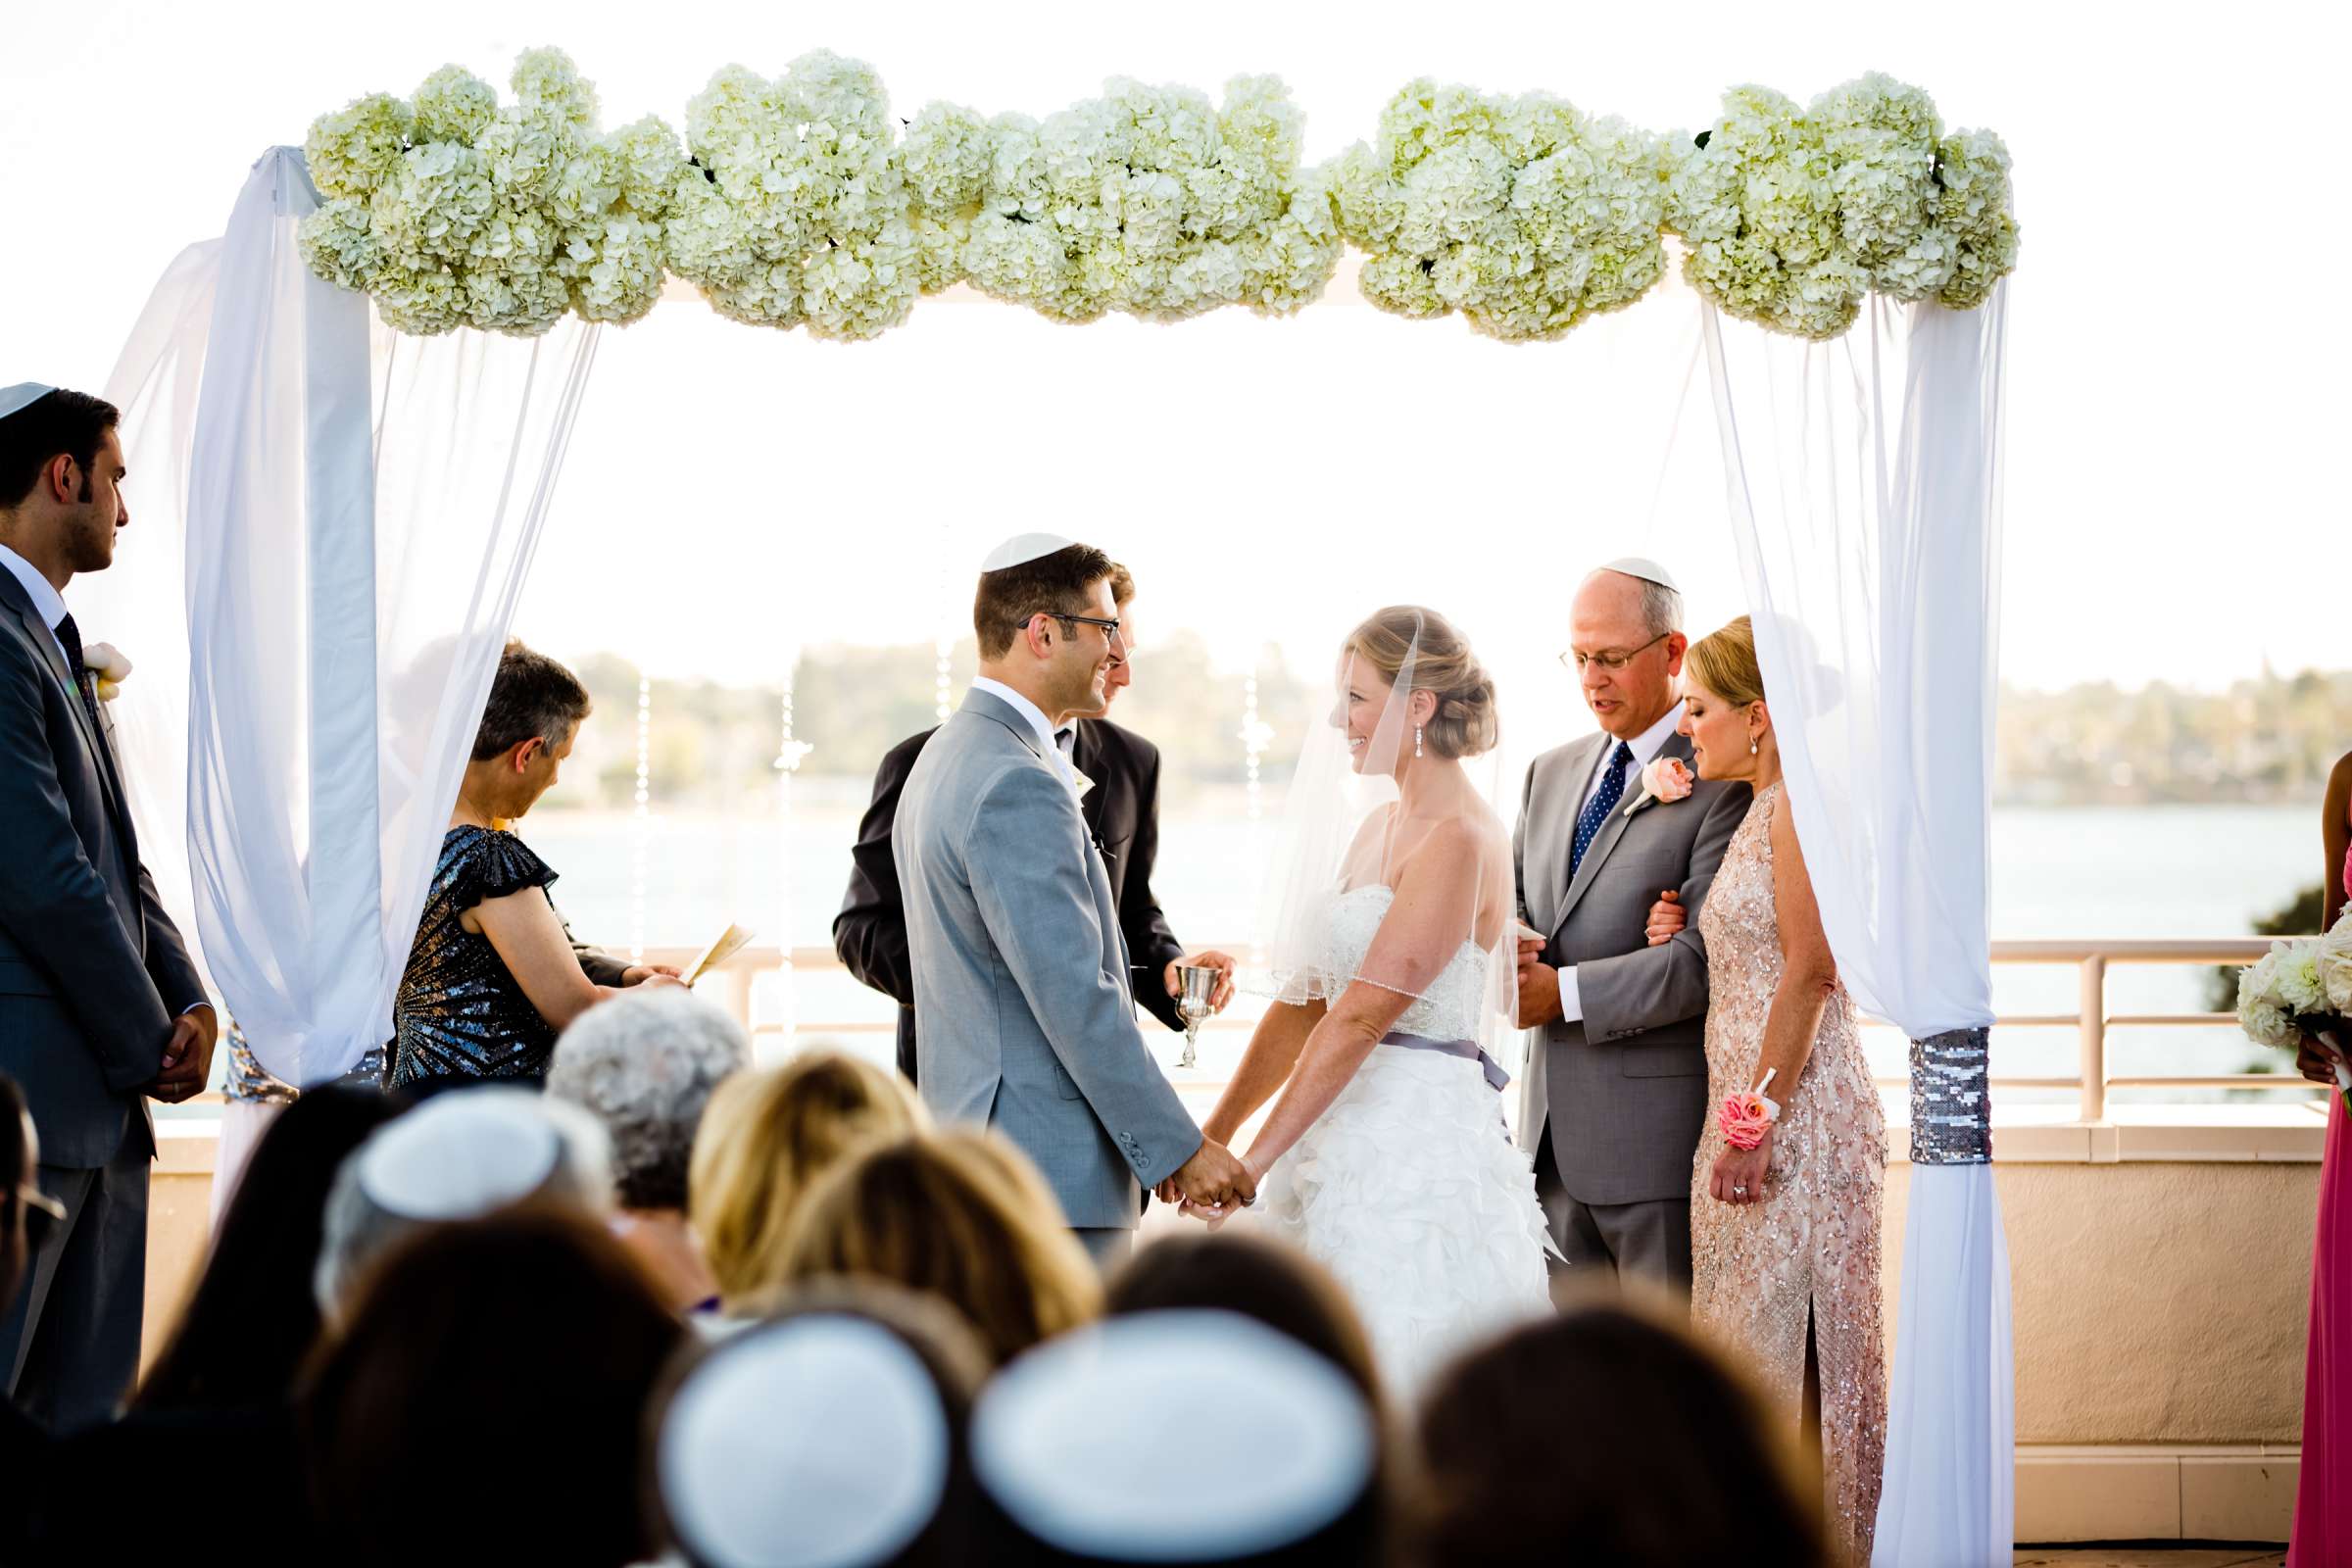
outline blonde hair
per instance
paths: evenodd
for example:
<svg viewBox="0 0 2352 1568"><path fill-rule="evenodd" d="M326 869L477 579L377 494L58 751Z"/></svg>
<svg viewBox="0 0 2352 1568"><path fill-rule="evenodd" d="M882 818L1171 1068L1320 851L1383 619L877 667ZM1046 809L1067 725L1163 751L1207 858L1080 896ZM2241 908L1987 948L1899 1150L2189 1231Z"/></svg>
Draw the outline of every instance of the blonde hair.
<svg viewBox="0 0 2352 1568"><path fill-rule="evenodd" d="M1694 683L1729 706L1742 708L1767 700L1757 658L1750 617L1742 615L1688 647L1685 663Z"/></svg>
<svg viewBox="0 0 2352 1568"><path fill-rule="evenodd" d="M1376 612L1351 632L1345 646L1363 656L1392 685L1399 678L1408 656L1414 659L1410 689L1431 692L1437 708L1423 729L1424 745L1449 760L1471 757L1492 750L1500 738L1494 683L1458 631L1437 612L1414 606L1392 606Z"/></svg>
<svg viewBox="0 0 2352 1568"><path fill-rule="evenodd" d="M731 1303L780 1280L784 1244L791 1220L816 1181L847 1154L867 1143L901 1139L929 1125L923 1107L898 1074L839 1052L819 1050L770 1070L739 1073L721 1082L704 1113L689 1166L689 1214L722 1297Z"/></svg>
<svg viewBox="0 0 2352 1568"><path fill-rule="evenodd" d="M1066 1227L1058 1204L1025 1154L996 1134L958 1129L866 1149L829 1173L801 1205L785 1243L783 1278L787 1284L839 1275L869 1278L942 1298L964 1313L998 1365L1046 1339L1100 1316L1103 1288L1090 1259Z"/></svg>

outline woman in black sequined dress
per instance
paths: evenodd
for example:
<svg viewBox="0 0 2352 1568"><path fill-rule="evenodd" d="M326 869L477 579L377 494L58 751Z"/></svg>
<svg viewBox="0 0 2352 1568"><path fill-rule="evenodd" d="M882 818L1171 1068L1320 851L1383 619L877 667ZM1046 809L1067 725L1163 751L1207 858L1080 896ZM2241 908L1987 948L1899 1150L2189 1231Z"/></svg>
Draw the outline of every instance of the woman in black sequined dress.
<svg viewBox="0 0 2352 1568"><path fill-rule="evenodd" d="M386 1078L389 1085L417 1095L487 1079L535 1084L544 1078L558 1035L578 1014L631 985L676 985L675 971L660 966L629 967L575 948L545 891L558 874L507 828L553 785L591 705L584 687L561 663L512 641L504 652L429 888L416 938L396 998Z"/></svg>

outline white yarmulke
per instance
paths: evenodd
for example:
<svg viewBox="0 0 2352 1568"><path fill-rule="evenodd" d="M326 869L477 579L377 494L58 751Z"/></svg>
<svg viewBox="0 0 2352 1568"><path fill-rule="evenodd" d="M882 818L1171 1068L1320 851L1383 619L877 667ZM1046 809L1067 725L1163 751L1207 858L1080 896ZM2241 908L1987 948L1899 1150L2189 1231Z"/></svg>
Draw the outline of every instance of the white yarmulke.
<svg viewBox="0 0 2352 1568"><path fill-rule="evenodd" d="M52 386L35 382L24 382L0 389L0 419L4 419L58 389Z"/></svg>
<svg viewBox="0 0 2352 1568"><path fill-rule="evenodd" d="M984 1392L973 1415L973 1460L983 1485L1018 1526L1058 1550L1136 1563L1232 1558L1297 1544L1335 1522L1361 1495L1373 1473L1377 1454L1372 1416L1357 1389L1328 1360L1252 1319L1224 1311L1183 1310L1122 1316L1048 1343L1011 1363ZM1182 1463L1139 1464L1138 1446L1190 1439Z"/></svg>
<svg viewBox="0 0 2352 1568"><path fill-rule="evenodd" d="M1607 563L1596 569L1628 575L1680 593L1679 585L1662 564L1646 558L1628 556Z"/></svg>
<svg viewBox="0 0 2352 1568"><path fill-rule="evenodd" d="M665 1413L657 1447L658 1482L672 1525L697 1560L728 1568L844 1568L882 1561L904 1549L937 1514L947 1484L951 1451L947 1418L928 1368L904 1342L873 1322L846 1314L815 1313L747 1329L718 1348L684 1380Z"/></svg>
<svg viewBox="0 0 2352 1568"><path fill-rule="evenodd" d="M1015 535L1003 542L984 559L980 568L984 573L1006 569L1073 547L1074 541L1054 534L1043 532L1029 532Z"/></svg>
<svg viewBox="0 0 2352 1568"><path fill-rule="evenodd" d="M528 1091L480 1088L441 1094L379 1129L359 1151L358 1183L367 1198L384 1211L410 1219L440 1220L474 1217L529 1196L549 1181L563 1152L563 1140L554 1121Z"/></svg>

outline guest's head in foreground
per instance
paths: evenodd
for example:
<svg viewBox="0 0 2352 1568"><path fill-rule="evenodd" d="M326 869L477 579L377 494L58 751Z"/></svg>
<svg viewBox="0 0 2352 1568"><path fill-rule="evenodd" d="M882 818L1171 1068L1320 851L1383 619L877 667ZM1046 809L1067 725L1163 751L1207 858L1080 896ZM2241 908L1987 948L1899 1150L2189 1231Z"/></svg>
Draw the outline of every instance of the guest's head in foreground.
<svg viewBox="0 0 2352 1568"><path fill-rule="evenodd" d="M1255 1321L1229 1313L1189 1310L1136 1314L1081 1329L1037 1348L1006 1367L983 1392L972 1417L975 1469L1004 1538L991 1560L1051 1564L1150 1563L1366 1566L1388 1560L1378 1420L1355 1384L1330 1360ZM1138 1434L1147 1444L1167 1443L1165 1456L1137 1457Z"/></svg>
<svg viewBox="0 0 2352 1568"><path fill-rule="evenodd" d="M707 1107L721 1082L749 1065L749 1038L726 1011L683 990L629 993L587 1011L571 1024L558 1041L545 1091L550 1098L578 1104L597 1117L611 1140L621 1236L678 1308L694 1306L716 1294L716 1287L687 1225L691 1155Z"/></svg>
<svg viewBox="0 0 2352 1568"><path fill-rule="evenodd" d="M0 1072L0 1315L6 1315L28 1273L30 1262L51 1228L64 1218L63 1206L38 1188L38 1140L24 1098L14 1079Z"/></svg>
<svg viewBox="0 0 2352 1568"><path fill-rule="evenodd" d="M1691 739L1694 767L1700 777L1715 780L1742 780L1766 785L1780 776L1779 755L1749 618L1743 615L1696 642L1689 650L1685 712L1679 728Z"/></svg>
<svg viewBox="0 0 2352 1568"><path fill-rule="evenodd" d="M944 1303L868 1283L836 1280L783 1298L776 1311L696 1358L657 1406L652 1486L664 1537L692 1568L759 1568L777 1563L832 1568L981 1562L973 1538L977 1521L968 1446L969 1408L990 1367L970 1329Z"/></svg>
<svg viewBox="0 0 2352 1568"><path fill-rule="evenodd" d="M1112 579L1117 567L1102 551L1048 535L1026 533L1005 542L985 561L973 608L981 675L1016 690L1055 725L1071 716L1102 713L1108 704L1107 684L1114 662L1125 657L1126 647L1117 630Z"/></svg>
<svg viewBox="0 0 2352 1568"><path fill-rule="evenodd" d="M140 1383L131 1406L137 1410L276 1407L291 1396L297 1372L321 1329L316 1281L321 1250L327 1195L348 1156L402 1109L404 1101L368 1088L330 1084L307 1092L273 1116L243 1169L204 1269L171 1338Z"/></svg>
<svg viewBox="0 0 2352 1568"><path fill-rule="evenodd" d="M120 486L127 473L118 427L120 416L116 406L81 392L28 384L0 389L0 543L24 559L62 592L74 573L104 570L112 564L118 532L131 519Z"/></svg>
<svg viewBox="0 0 2352 1568"><path fill-rule="evenodd" d="M577 1106L530 1091L491 1087L439 1096L372 1133L341 1165L325 1202L316 1283L319 1305L330 1321L344 1310L364 1273L395 1242L425 1225L479 1217L528 1200L568 1207L601 1220L612 1205L610 1145L600 1125Z"/></svg>
<svg viewBox="0 0 2352 1568"><path fill-rule="evenodd" d="M1468 1568L1499 1568L1546 1558L1573 1543L1579 1559L1630 1568L1674 1568L1690 1563L1739 1562L1745 1568L1816 1568L1825 1562L1819 1520L1803 1500L1819 1493L1796 1484L1786 1443L1751 1394L1687 1334L1615 1305L1591 1305L1520 1329L1457 1361L1433 1387L1422 1412L1421 1560ZM1606 1421L1562 1421L1561 1411L1609 1412Z"/></svg>
<svg viewBox="0 0 2352 1568"><path fill-rule="evenodd" d="M541 1563L618 1568L652 1554L638 1500L648 1400L684 1332L616 1240L589 1216L538 1206L420 1230L385 1255L317 1357L300 1408L310 1497L339 1562L407 1565L430 1562Z"/></svg>
<svg viewBox="0 0 2352 1568"><path fill-rule="evenodd" d="M784 1277L791 1284L834 1275L873 1279L943 1298L972 1324L996 1363L1100 1314L1102 1294L1098 1273L1067 1226L1051 1191L1017 1148L991 1133L953 1130L862 1150L820 1181L802 1206L784 1243Z"/></svg>
<svg viewBox="0 0 2352 1568"><path fill-rule="evenodd" d="M1594 570L1582 581L1570 605L1570 646L1561 658L1578 675L1584 700L1603 731L1621 741L1635 741L1660 721L1679 700L1678 681L1689 642L1684 632L1682 596L1665 569L1646 560L1628 558Z"/></svg>
<svg viewBox="0 0 2352 1568"><path fill-rule="evenodd" d="M575 675L562 663L510 639L501 657L459 792L460 814L476 814L486 821L519 819L557 782L561 764L570 754L580 725L592 710L588 692Z"/></svg>
<svg viewBox="0 0 2352 1568"><path fill-rule="evenodd" d="M1110 1281L1105 1309L1112 1317L1171 1309L1220 1309L1253 1319L1301 1344L1339 1367L1377 1409L1383 1397L1369 1341L1353 1305L1337 1280L1299 1249L1231 1230L1172 1235L1142 1248Z"/></svg>
<svg viewBox="0 0 2352 1568"><path fill-rule="evenodd" d="M1415 606L1391 606L1374 612L1348 635L1341 661L1342 686L1331 721L1346 732L1355 770L1403 775L1420 756L1454 760L1490 752L1500 738L1494 683L1460 632L1439 612ZM1409 684L1403 693L1396 689L1401 679Z"/></svg>
<svg viewBox="0 0 2352 1568"><path fill-rule="evenodd" d="M870 1143L894 1142L928 1127L928 1117L904 1078L839 1051L815 1050L775 1068L740 1073L721 1084L710 1102L692 1151L689 1181L691 1218L721 1297L732 1310L785 1281L784 1245L790 1226L812 1184L851 1152Z"/></svg>

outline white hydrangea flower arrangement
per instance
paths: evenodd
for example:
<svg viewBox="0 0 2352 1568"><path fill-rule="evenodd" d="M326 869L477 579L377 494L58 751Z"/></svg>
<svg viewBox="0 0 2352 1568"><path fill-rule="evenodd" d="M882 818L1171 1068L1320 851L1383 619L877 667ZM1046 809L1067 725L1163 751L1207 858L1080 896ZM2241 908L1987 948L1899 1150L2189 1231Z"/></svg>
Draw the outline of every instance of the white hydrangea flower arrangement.
<svg viewBox="0 0 2352 1568"><path fill-rule="evenodd" d="M1557 339L1592 315L1633 304L1665 273L1666 260L1661 231L1672 162L1667 140L1610 118L1594 118L1548 94L1488 95L1423 78L1407 84L1385 107L1375 143L1356 143L1335 162L1332 177L1341 230L1366 256L1359 286L1371 303L1399 315L1422 317L1458 311L1480 332L1514 341Z"/></svg>
<svg viewBox="0 0 2352 1568"><path fill-rule="evenodd" d="M1237 303L1268 316L1289 315L1318 297L1336 269L1341 242L1322 175L1299 165L1303 121L1278 77L1246 75L1229 81L1221 108L1194 89L1112 79L1102 94L1038 122L1013 114L987 121L959 105L932 104L909 126L902 153L923 254L923 287L936 290L962 278L994 297L1024 304L1057 320L1089 321L1115 311L1165 322Z"/></svg>
<svg viewBox="0 0 2352 1568"><path fill-rule="evenodd" d="M1805 109L1771 88L1743 86L1725 94L1720 117L1676 163L1664 222L1686 242L1685 275L1702 295L1731 315L1811 339L1835 338L1846 330L1871 291L1904 302L1932 299L1955 310L1978 306L2016 264L2018 246L2004 144L1989 130L1945 134L1928 94L1877 73L1826 92Z"/></svg>
<svg viewBox="0 0 2352 1568"><path fill-rule="evenodd" d="M2348 911L2327 935L2315 938L2295 938L2276 942L2260 960L2239 970L2236 1014L2242 1029L2259 1045L2291 1052L2300 1051L2306 1032L2320 1038L2336 1054L2352 1050L2352 1030L2345 1021L2352 1013L2352 911ZM2333 1066L2339 1094L2352 1111L2352 1071L2339 1054Z"/></svg>
<svg viewBox="0 0 2352 1568"><path fill-rule="evenodd" d="M687 143L693 161L675 181L667 231L670 270L697 286L714 310L735 320L778 327L805 325L815 336L852 340L870 338L906 320L917 293L919 257L885 91L871 67L819 50L801 57L773 81L740 66L728 66L688 105Z"/></svg>
<svg viewBox="0 0 2352 1568"><path fill-rule="evenodd" d="M456 65L426 78L410 101L374 94L314 122L304 151L322 205L301 226L302 254L318 276L371 295L388 325L423 336L466 326L517 335L542 333L569 310L590 320L623 322L641 318L659 298L666 263L662 222L682 160L674 131L651 117L606 135L596 131L596 94L560 50L539 49L521 55L510 79L516 101L502 107L495 89Z"/></svg>

